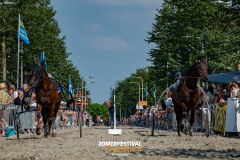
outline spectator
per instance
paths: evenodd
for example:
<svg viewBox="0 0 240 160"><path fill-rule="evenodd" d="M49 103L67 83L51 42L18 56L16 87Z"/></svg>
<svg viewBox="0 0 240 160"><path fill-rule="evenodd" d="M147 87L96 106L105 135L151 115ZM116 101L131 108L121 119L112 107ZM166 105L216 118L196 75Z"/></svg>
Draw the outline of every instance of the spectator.
<svg viewBox="0 0 240 160"><path fill-rule="evenodd" d="M112 103L108 100L107 99L106 103L109 108L108 110L109 120L109 125L113 125L114 123L114 107Z"/></svg>
<svg viewBox="0 0 240 160"><path fill-rule="evenodd" d="M238 90L237 97L238 98L240 98L240 90Z"/></svg>
<svg viewBox="0 0 240 160"><path fill-rule="evenodd" d="M24 96L24 94L22 90L18 90L18 97L14 99L14 104L17 105L22 105L22 101Z"/></svg>
<svg viewBox="0 0 240 160"><path fill-rule="evenodd" d="M214 96L216 97L221 95L222 85L223 84L217 84L215 89L213 93Z"/></svg>
<svg viewBox="0 0 240 160"><path fill-rule="evenodd" d="M220 95L216 96L215 98L215 102L214 103L219 105L220 106L226 105L227 103L227 98L228 98L226 89L222 89Z"/></svg>
<svg viewBox="0 0 240 160"><path fill-rule="evenodd" d="M109 124L109 120L108 117L105 117L105 120L104 120L106 124Z"/></svg>
<svg viewBox="0 0 240 160"><path fill-rule="evenodd" d="M14 95L14 99L17 98L18 94L18 90L17 92L15 85L11 84L10 87L11 88L14 90L13 97Z"/></svg>
<svg viewBox="0 0 240 160"><path fill-rule="evenodd" d="M238 90L239 92L238 84L233 82L230 86L230 98L236 98L237 96Z"/></svg>
<svg viewBox="0 0 240 160"><path fill-rule="evenodd" d="M0 104L6 105L12 103L11 99L9 95L6 91L6 87L5 83L0 83ZM0 136L5 136L4 130L6 126L6 123L3 117L4 112L4 108L1 107L0 110L0 125L1 127Z"/></svg>
<svg viewBox="0 0 240 160"><path fill-rule="evenodd" d="M89 122L90 116L88 112L86 114L86 126L90 127L89 126Z"/></svg>
<svg viewBox="0 0 240 160"><path fill-rule="evenodd" d="M13 104L15 98L14 97L14 88L10 87L8 89L8 93Z"/></svg>
<svg viewBox="0 0 240 160"><path fill-rule="evenodd" d="M238 72L240 72L240 62L239 64L238 62L237 67Z"/></svg>
<svg viewBox="0 0 240 160"><path fill-rule="evenodd" d="M97 117L97 125L100 126L100 124L101 118L99 114Z"/></svg>
<svg viewBox="0 0 240 160"><path fill-rule="evenodd" d="M62 122L62 127L66 127L67 123L68 123L69 119L67 116L67 114L66 110L59 110L60 115L60 119Z"/></svg>
<svg viewBox="0 0 240 160"><path fill-rule="evenodd" d="M207 97L207 100L209 105L213 105L214 103L215 98L213 94L213 87L211 86L207 87L209 88L204 87L203 90L204 90Z"/></svg>
<svg viewBox="0 0 240 160"><path fill-rule="evenodd" d="M205 98L204 92L206 95L207 96L208 89L205 87L203 87L203 89L204 93L201 92L200 100L199 101L198 106L194 114L196 123L197 125L197 132L203 131L202 130L202 124L203 118L202 120L203 114L204 114L202 109L201 108L201 107L205 107L207 106L203 106ZM207 98L208 100L208 97Z"/></svg>
<svg viewBox="0 0 240 160"><path fill-rule="evenodd" d="M8 87L8 85L6 81L2 81L1 84L2 82L5 86L5 91L7 91Z"/></svg>
<svg viewBox="0 0 240 160"><path fill-rule="evenodd" d="M29 85L25 83L24 82L22 89L24 94L23 105L25 105L25 109L27 107L30 102L31 98L31 96L32 92L29 92Z"/></svg>
<svg viewBox="0 0 240 160"><path fill-rule="evenodd" d="M167 129L173 128L172 127L172 122L174 109L174 105L172 99L172 91L170 90L167 95L168 97L166 101L165 102L167 114Z"/></svg>
<svg viewBox="0 0 240 160"><path fill-rule="evenodd" d="M26 94L28 94L29 87L28 84L24 83L23 86L24 97L25 96L30 96Z"/></svg>
<svg viewBox="0 0 240 160"><path fill-rule="evenodd" d="M92 124L92 116L90 114L89 121L89 125L91 128Z"/></svg>
<svg viewBox="0 0 240 160"><path fill-rule="evenodd" d="M212 85L208 86L208 90L205 86L205 88L203 88L205 92L207 97L207 101L210 106L211 116L211 121L213 125L215 121L215 115L216 109L214 104L215 96L213 94L213 90L214 90L212 86L210 86Z"/></svg>
<svg viewBox="0 0 240 160"><path fill-rule="evenodd" d="M32 92L29 102L28 107L27 105L27 109L36 109L37 106L36 101L36 93L34 92Z"/></svg>

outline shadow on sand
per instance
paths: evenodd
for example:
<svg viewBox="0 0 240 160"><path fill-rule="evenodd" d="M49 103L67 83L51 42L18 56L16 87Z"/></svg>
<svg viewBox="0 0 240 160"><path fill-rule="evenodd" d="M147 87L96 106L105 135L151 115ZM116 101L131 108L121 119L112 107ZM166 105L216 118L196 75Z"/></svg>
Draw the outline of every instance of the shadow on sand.
<svg viewBox="0 0 240 160"><path fill-rule="evenodd" d="M175 158L186 158L192 157L198 159L210 159L214 158L225 159L239 159L240 155L240 150L233 149L221 150L209 149L205 150L197 149L180 149L176 148L164 150L159 149L155 149L143 148L143 149L140 153L144 155L152 155L167 156Z"/></svg>

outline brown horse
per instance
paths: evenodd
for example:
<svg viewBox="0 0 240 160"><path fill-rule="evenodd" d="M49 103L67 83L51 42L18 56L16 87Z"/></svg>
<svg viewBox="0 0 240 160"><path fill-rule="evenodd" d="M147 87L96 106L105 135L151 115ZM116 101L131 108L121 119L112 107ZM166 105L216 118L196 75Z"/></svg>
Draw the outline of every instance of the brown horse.
<svg viewBox="0 0 240 160"><path fill-rule="evenodd" d="M58 87L56 82L49 77L43 62L42 63L34 61L33 76L30 82L32 86L36 93L37 109L37 115L38 121L36 129L37 136L41 134L41 130L40 127L42 119L43 119L44 125L44 132L45 137L46 137L50 136L52 131L52 136L55 137L56 135L56 130L55 121L57 113L60 107L61 101L61 96L59 91L58 93Z"/></svg>
<svg viewBox="0 0 240 160"><path fill-rule="evenodd" d="M208 79L208 74L206 65L204 61L203 60L199 60L189 68L185 73L182 78L175 83L175 86L172 87L173 96L172 97L174 105L174 110L176 115L178 136L181 136L180 129L182 122L183 118L186 118L190 110L190 118L189 135L192 136L194 119L194 114L196 110L197 108L198 110L198 105L200 98L200 89L197 84L198 80L198 79L202 79L205 81L209 80Z"/></svg>

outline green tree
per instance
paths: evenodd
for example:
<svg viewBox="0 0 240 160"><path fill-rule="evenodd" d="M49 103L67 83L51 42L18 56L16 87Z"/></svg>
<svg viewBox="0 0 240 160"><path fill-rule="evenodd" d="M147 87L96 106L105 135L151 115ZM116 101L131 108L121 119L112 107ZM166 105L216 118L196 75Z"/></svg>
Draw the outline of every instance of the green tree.
<svg viewBox="0 0 240 160"><path fill-rule="evenodd" d="M67 53L67 47L65 42L66 36L60 37L61 30L55 17L56 12L50 4L50 0L32 0L26 1L20 0L18 6L12 5L0 5L0 26L0 34L5 37L5 41L7 52L7 71L8 69L7 81L12 83L16 85L17 61L17 53L18 49L17 43L18 17L19 13L21 15L30 43L29 45L22 42L21 45L23 48L24 53L20 54L22 55L24 72L24 82L28 83L32 75L32 69L33 63L32 59L38 59L41 53L45 52L48 68L50 73L52 73L55 78L63 83L67 88L68 84L68 78L70 74L74 82L73 83L74 87L77 87L81 81L80 73L68 58L71 53ZM0 41L3 41L2 37Z"/></svg>
<svg viewBox="0 0 240 160"><path fill-rule="evenodd" d="M101 117L101 119L105 120L106 117L108 117L108 107L106 105L102 105L97 103L92 103L94 104L89 105L87 109L92 117L94 121L95 119L96 121L97 116L100 115Z"/></svg>
<svg viewBox="0 0 240 160"><path fill-rule="evenodd" d="M148 33L149 35L146 40L149 43L153 43L157 46L149 51L149 60L153 64L149 67L156 71L151 72L155 75L150 74L150 77L158 76L158 89L162 92L166 85L166 84L170 84L176 72L179 71L183 72L189 66L195 62L199 58L207 58L208 69L209 73L221 72L225 71L234 70L237 62L240 57L239 50L240 49L238 44L240 39L239 32L239 9L240 1L234 1L234 6L229 6L226 4L220 4L214 3L210 0L204 0L206 1L198 0L194 1L188 0L181 0L175 1L169 0L165 0L162 6L162 9L157 10L157 13L155 17L155 23L153 24L152 31Z"/></svg>
<svg viewBox="0 0 240 160"><path fill-rule="evenodd" d="M116 102L121 103L123 115L129 115L135 113L135 107L138 100L138 89L137 85L129 84L129 82L134 81L141 83L141 81L131 77L136 76L144 78L144 89L147 82L148 88L148 96L147 98L149 106L154 104L153 89L154 83L156 83L157 89L157 96L159 96L166 88L172 84L176 72L182 72L189 66L194 63L197 59L204 58L207 60L209 74L219 72L234 70L237 63L240 57L239 51L240 33L240 19L239 13L240 1L233 1L232 5L214 3L210 0L180 0L176 1L170 0L165 0L161 9L158 9L155 18L155 22L152 26L152 30L147 34L150 35L146 38L146 42L155 44L155 47L148 52L150 64L147 68L139 69L129 77L117 83L115 88L116 98ZM110 96L113 101L113 89L110 89ZM118 110L116 114L120 114Z"/></svg>

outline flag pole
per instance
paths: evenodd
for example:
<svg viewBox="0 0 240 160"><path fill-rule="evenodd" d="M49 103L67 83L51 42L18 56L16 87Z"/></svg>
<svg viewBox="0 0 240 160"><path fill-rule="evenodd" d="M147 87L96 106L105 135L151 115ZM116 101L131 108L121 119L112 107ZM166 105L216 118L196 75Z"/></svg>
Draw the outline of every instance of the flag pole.
<svg viewBox="0 0 240 160"><path fill-rule="evenodd" d="M20 47L22 47L20 50L21 54L21 59L20 57L21 63L21 68L20 66L21 70L21 86L23 86L23 44L22 45L22 46L20 44ZM21 43L21 42L20 41L20 43Z"/></svg>
<svg viewBox="0 0 240 160"><path fill-rule="evenodd" d="M20 15L19 13L18 24L18 47L17 60L17 89L19 86L19 59L20 45Z"/></svg>
<svg viewBox="0 0 240 160"><path fill-rule="evenodd" d="M70 82L70 73L69 75L69 84L68 89L69 87L69 91L71 94ZM68 97L69 101L71 98L70 94Z"/></svg>

